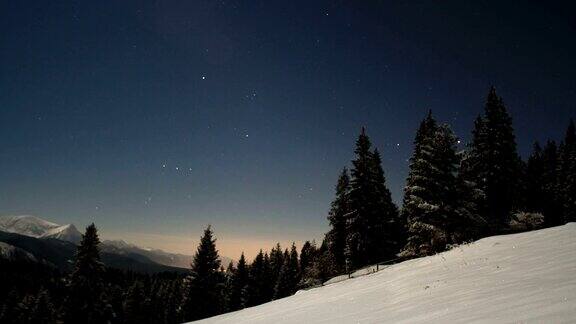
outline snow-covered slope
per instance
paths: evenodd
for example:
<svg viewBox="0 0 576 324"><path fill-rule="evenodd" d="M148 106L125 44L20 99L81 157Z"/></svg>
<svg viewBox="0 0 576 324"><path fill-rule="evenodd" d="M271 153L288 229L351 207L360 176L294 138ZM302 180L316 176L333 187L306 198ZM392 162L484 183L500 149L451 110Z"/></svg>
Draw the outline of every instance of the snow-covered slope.
<svg viewBox="0 0 576 324"><path fill-rule="evenodd" d="M60 225L44 220L34 216L28 215L20 215L16 216L0 216L0 230L19 234L34 237L40 237L45 234L48 230L56 228L60 226Z"/></svg>
<svg viewBox="0 0 576 324"><path fill-rule="evenodd" d="M293 296L251 308L207 319L201 322L208 323L425 323L480 323L576 323L576 222L562 226L519 234L491 237L433 256L408 261L391 266L376 273L300 292Z"/></svg>
<svg viewBox="0 0 576 324"><path fill-rule="evenodd" d="M0 216L0 231L19 234L37 238L53 238L67 241L75 243L79 242L81 238L81 234L73 224L61 225L50 222L31 215L19 215L17 216Z"/></svg>
<svg viewBox="0 0 576 324"><path fill-rule="evenodd" d="M80 243L82 235L78 230L73 224L67 224L48 230L45 235L41 236L44 238L53 238L57 239L71 242L76 243Z"/></svg>

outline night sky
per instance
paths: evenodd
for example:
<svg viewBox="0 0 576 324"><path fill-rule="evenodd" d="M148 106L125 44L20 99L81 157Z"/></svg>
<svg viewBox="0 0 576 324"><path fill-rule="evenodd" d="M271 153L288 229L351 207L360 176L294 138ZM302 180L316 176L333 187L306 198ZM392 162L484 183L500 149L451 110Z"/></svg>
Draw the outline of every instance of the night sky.
<svg viewBox="0 0 576 324"><path fill-rule="evenodd" d="M571 117L576 117L576 28L575 9L538 1L403 1L99 1L6 1L0 1L0 214L31 214L60 223L74 223L81 227L95 220L104 238L121 238L143 245L192 254L197 240L206 224L213 224L222 253L236 258L242 249L252 256L257 247L269 248L273 242L322 238L328 227L326 217L339 171L353 158L354 140L364 125L374 144L381 151L388 185L396 202L400 202L415 129L429 108L441 122L449 122L465 146L475 117L480 113L490 84L496 86L513 116L519 151L525 158L534 140L560 139Z"/></svg>

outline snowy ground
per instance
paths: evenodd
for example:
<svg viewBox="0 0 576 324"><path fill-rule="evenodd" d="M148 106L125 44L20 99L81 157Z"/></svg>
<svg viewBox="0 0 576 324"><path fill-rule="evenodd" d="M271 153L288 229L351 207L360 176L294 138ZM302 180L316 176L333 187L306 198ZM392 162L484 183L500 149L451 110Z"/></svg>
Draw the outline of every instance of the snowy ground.
<svg viewBox="0 0 576 324"><path fill-rule="evenodd" d="M576 323L576 222L564 226L518 234L492 237L433 256L404 262L389 267L376 273L335 283L322 287L300 292L293 296L236 312L207 319L201 323L445 323L495 322L502 323Z"/></svg>

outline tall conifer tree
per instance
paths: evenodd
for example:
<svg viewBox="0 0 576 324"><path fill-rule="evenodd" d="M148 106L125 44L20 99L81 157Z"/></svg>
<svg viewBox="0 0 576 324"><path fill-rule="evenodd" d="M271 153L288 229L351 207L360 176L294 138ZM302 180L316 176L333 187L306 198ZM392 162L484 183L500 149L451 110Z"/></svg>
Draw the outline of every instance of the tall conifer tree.
<svg viewBox="0 0 576 324"><path fill-rule="evenodd" d="M100 259L99 240L96 226L92 223L87 228L77 249L76 258L73 272L70 277L68 293L64 308L65 322L71 322L98 323L110 320L110 315L107 311L106 298L104 294L104 286L102 278L104 271L104 266Z"/></svg>
<svg viewBox="0 0 576 324"><path fill-rule="evenodd" d="M249 274L248 283L245 289L244 294L245 302L244 300L245 307L249 307L261 304L268 301L267 296L267 292L269 288L269 282L267 277L269 276L269 262L261 249L249 267Z"/></svg>
<svg viewBox="0 0 576 324"><path fill-rule="evenodd" d="M297 284L299 280L299 268L298 255L294 242L289 253L286 249L284 256L284 262L279 275L278 280L275 286L274 299L278 299L292 295L296 290Z"/></svg>
<svg viewBox="0 0 576 324"><path fill-rule="evenodd" d="M544 147L542 156L544 168L543 181L545 196L545 204L543 207L543 211L545 218L545 222L547 226L556 226L562 224L562 215L559 201L557 188L558 178L558 151L556 143L553 141L548 141Z"/></svg>
<svg viewBox="0 0 576 324"><path fill-rule="evenodd" d="M484 115L476 120L473 132L473 139L470 150L470 155L465 166L463 172L465 179L474 183L484 192L485 201L479 204L482 214L487 221L493 234L501 231L505 226L513 209L520 207L518 193L518 187L521 174L521 161L517 153L512 121L501 98L497 95L494 86L489 91L485 106Z"/></svg>
<svg viewBox="0 0 576 324"><path fill-rule="evenodd" d="M414 152L411 159L410 170L405 191L403 214L408 224L408 241L402 252L402 256L409 257L427 255L441 251L455 239L459 221L457 209L458 201L456 172L459 161L456 151L456 138L447 125L438 126L430 113L421 124L416 134Z"/></svg>
<svg viewBox="0 0 576 324"><path fill-rule="evenodd" d="M187 321L204 318L215 315L221 310L220 300L220 286L223 280L220 270L221 265L215 243L211 226L208 226L200 240L200 243L194 256L191 268L190 275L187 277L184 292L182 310L184 313L184 320Z"/></svg>
<svg viewBox="0 0 576 324"><path fill-rule="evenodd" d="M303 245L301 250L300 257L300 267L301 273L304 273L312 264L316 256L317 252L315 242L306 241ZM342 246L342 259L344 256L344 246ZM345 232L342 242L345 244Z"/></svg>
<svg viewBox="0 0 576 324"><path fill-rule="evenodd" d="M431 143L430 139L437 129L437 124L435 120L432 116L432 112L430 110L428 114L420 124L415 136L413 153L410 159L409 169L409 173L404 190L404 195L402 209L402 216L406 224L410 222L412 218L417 217L420 211L417 211L420 201L424 200L429 193L425 189L428 185L428 177L427 175L428 163L427 159L429 158L431 149Z"/></svg>
<svg viewBox="0 0 576 324"><path fill-rule="evenodd" d="M559 148L558 184L558 193L560 200L560 205L562 212L564 223L576 221L576 128L572 119L570 122L564 138Z"/></svg>
<svg viewBox="0 0 576 324"><path fill-rule="evenodd" d="M350 186L350 180L348 175L348 171L345 167L340 174L336 188L336 198L332 203L328 218L331 228L326 237L329 251L336 268L340 271L345 270L345 256L347 232L347 218L350 212L349 196Z"/></svg>
<svg viewBox="0 0 576 324"><path fill-rule="evenodd" d="M244 253L242 253L236 268L232 271L231 278L231 283L229 287L228 296L228 311L234 311L245 307L244 303L246 302L246 286L248 285L249 275L248 269L244 255Z"/></svg>
<svg viewBox="0 0 576 324"><path fill-rule="evenodd" d="M369 262L375 262L393 259L400 249L404 239L403 234L403 227L399 215L398 209L392 200L391 193L387 186L384 171L382 167L382 160L379 152L376 148L372 155L372 174L375 190L375 215L372 227L374 230L371 236L374 242L373 257Z"/></svg>
<svg viewBox="0 0 576 324"><path fill-rule="evenodd" d="M349 270L368 264L384 260L392 257L396 248L394 241L398 215L396 206L392 202L390 193L386 186L379 153L371 151L371 142L363 127L361 133L356 142L356 158L352 161L353 167L351 171L351 182L349 197L350 212L348 213L347 224L346 265Z"/></svg>

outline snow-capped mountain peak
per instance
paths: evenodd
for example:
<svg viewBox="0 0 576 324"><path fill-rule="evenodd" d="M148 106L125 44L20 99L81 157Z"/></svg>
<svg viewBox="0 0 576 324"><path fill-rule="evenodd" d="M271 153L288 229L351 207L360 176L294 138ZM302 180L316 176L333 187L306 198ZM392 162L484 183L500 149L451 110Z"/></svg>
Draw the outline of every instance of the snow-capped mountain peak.
<svg viewBox="0 0 576 324"><path fill-rule="evenodd" d="M78 243L81 238L81 234L73 224L61 225L47 221L32 215L18 215L16 216L0 216L0 231L14 233L37 238L53 238Z"/></svg>
<svg viewBox="0 0 576 324"><path fill-rule="evenodd" d="M61 240L68 241L76 243L80 242L82 235L78 230L73 224L67 224L51 229L44 235L41 237L48 238L53 238Z"/></svg>

